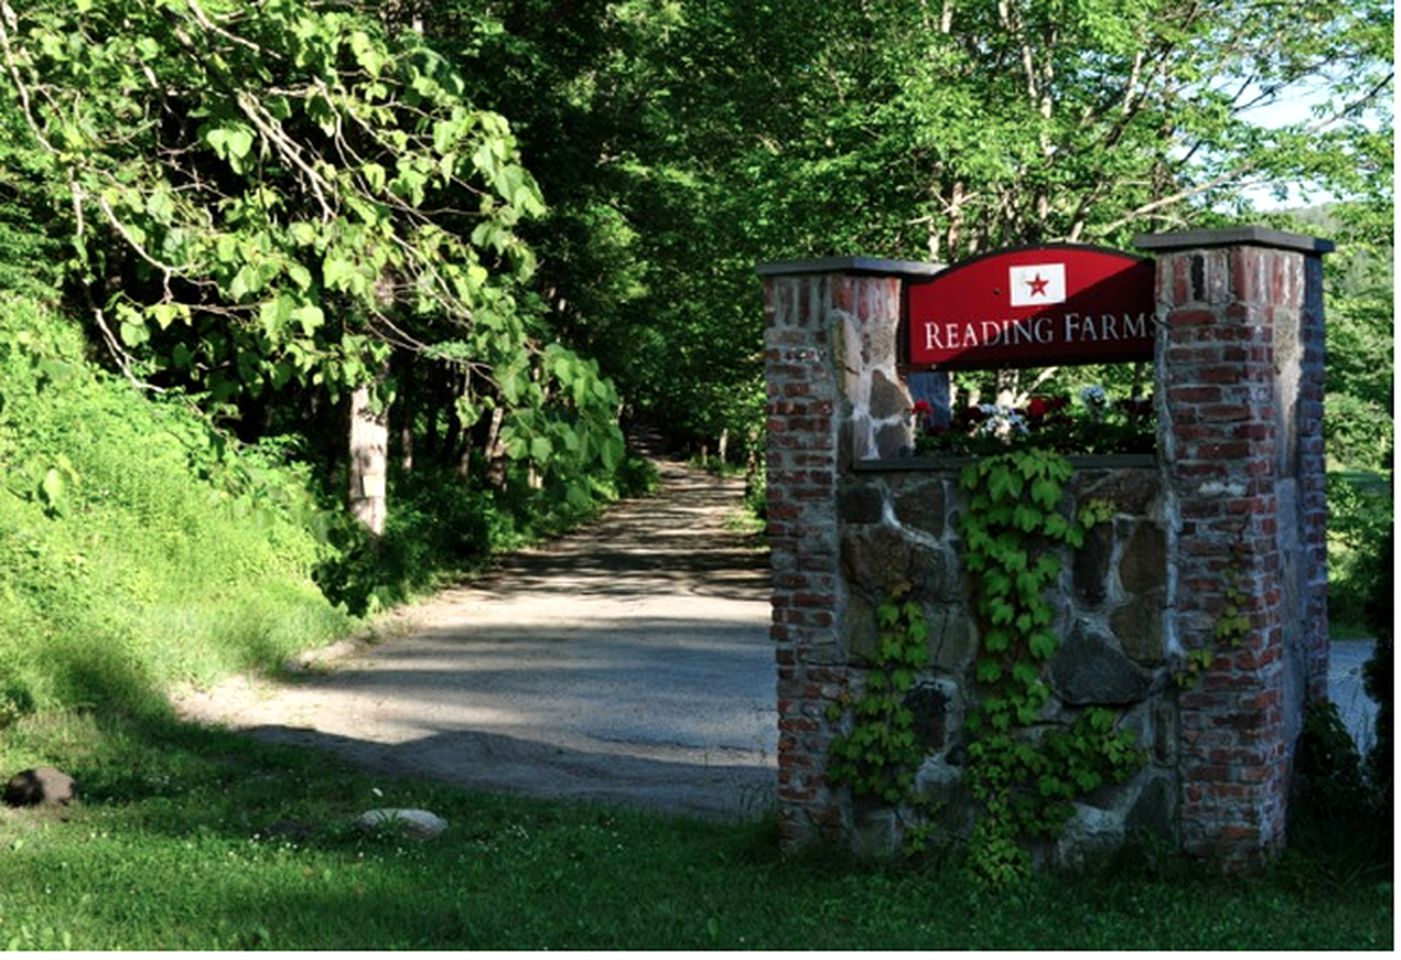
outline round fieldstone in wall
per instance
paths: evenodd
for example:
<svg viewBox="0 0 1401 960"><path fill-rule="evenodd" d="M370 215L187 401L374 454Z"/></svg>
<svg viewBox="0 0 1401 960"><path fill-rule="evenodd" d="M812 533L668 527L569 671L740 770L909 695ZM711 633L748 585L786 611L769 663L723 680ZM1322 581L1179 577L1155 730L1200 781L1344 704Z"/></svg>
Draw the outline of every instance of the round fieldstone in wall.
<svg viewBox="0 0 1401 960"><path fill-rule="evenodd" d="M932 664L937 668L952 674L962 674L969 668L977 652L978 638L976 623L962 604L953 603L925 604L925 614L930 630L929 642Z"/></svg>
<svg viewBox="0 0 1401 960"><path fill-rule="evenodd" d="M905 696L902 705L913 713L915 742L930 752L942 751L946 745L948 730L948 709L950 698L938 685L922 683L915 686Z"/></svg>
<svg viewBox="0 0 1401 960"><path fill-rule="evenodd" d="M1114 504L1115 512L1135 515L1145 515L1158 493L1160 482L1156 470L1146 469L1119 469L1086 483L1079 496L1080 503L1084 504L1090 499L1102 499Z"/></svg>
<svg viewBox="0 0 1401 960"><path fill-rule="evenodd" d="M956 595L958 585L948 557L942 550L918 546L906 539L895 528L880 525L848 527L842 531L841 542L842 564L849 583L865 593L870 600L881 602L897 584L908 581L913 584L918 594L929 600L951 599Z"/></svg>
<svg viewBox="0 0 1401 960"><path fill-rule="evenodd" d="M1164 638L1163 621L1165 601L1163 591L1157 591L1135 595L1126 603L1114 611L1110 618L1110 626L1125 652L1137 663L1155 665L1164 662Z"/></svg>
<svg viewBox="0 0 1401 960"><path fill-rule="evenodd" d="M1133 806L1126 815L1125 826L1131 832L1143 832L1163 838L1171 838L1174 832L1176 815L1176 788L1169 775L1155 777L1144 784Z"/></svg>
<svg viewBox="0 0 1401 960"><path fill-rule="evenodd" d="M910 408L907 396L902 388L879 370L872 371L870 399L868 407L869 414L873 420L882 420L906 414Z"/></svg>
<svg viewBox="0 0 1401 960"><path fill-rule="evenodd" d="M894 509L901 524L908 528L918 530L940 540L944 536L945 524L945 497L944 480L934 479L913 485L899 493L894 500Z"/></svg>
<svg viewBox="0 0 1401 960"><path fill-rule="evenodd" d="M877 429L875 439L877 453L880 458L886 460L897 459L908 454L910 450L911 436L906 426L898 423L889 423Z"/></svg>
<svg viewBox="0 0 1401 960"><path fill-rule="evenodd" d="M883 513L884 495L880 488L871 482L843 488L838 497L838 511L842 522L848 524L874 524L882 522Z"/></svg>
<svg viewBox="0 0 1401 960"><path fill-rule="evenodd" d="M932 810L932 819L942 834L949 836L965 836L972 830L975 805L969 802L965 782L964 769L947 756L937 754L927 758L921 765L915 776L915 792L929 803L928 809Z"/></svg>
<svg viewBox="0 0 1401 960"><path fill-rule="evenodd" d="M1124 589L1131 593L1142 593L1163 587L1166 583L1167 561L1166 537L1162 528L1148 521L1136 522L1125 543L1119 565L1119 579Z"/></svg>
<svg viewBox="0 0 1401 960"><path fill-rule="evenodd" d="M863 366L867 368L876 367L894 362L896 357L896 329L895 325L867 324L862 327L861 338L861 354Z"/></svg>
<svg viewBox="0 0 1401 960"><path fill-rule="evenodd" d="M875 607L858 593L853 593L849 596L843 620L843 640L850 661L857 664L866 665L873 662L879 643L879 633Z"/></svg>
<svg viewBox="0 0 1401 960"><path fill-rule="evenodd" d="M1087 530L1083 546L1073 552L1072 576L1075 593L1080 600L1090 605L1099 605L1107 596L1107 581L1114 541L1112 524L1100 523Z"/></svg>
<svg viewBox="0 0 1401 960"><path fill-rule="evenodd" d="M939 549L916 546L911 550L908 576L919 594L926 598L936 600L949 600L957 597L956 575L952 570L949 555Z"/></svg>
<svg viewBox="0 0 1401 960"><path fill-rule="evenodd" d="M1078 626L1052 658L1050 665L1053 687L1058 697L1066 704L1075 706L1128 704L1142 700L1151 688L1152 676L1133 662L1107 637Z"/></svg>
<svg viewBox="0 0 1401 960"><path fill-rule="evenodd" d="M906 579L912 546L892 528L880 525L861 527L845 527L841 535L841 556L843 568L850 584L867 592L870 599L880 600L899 582Z"/></svg>

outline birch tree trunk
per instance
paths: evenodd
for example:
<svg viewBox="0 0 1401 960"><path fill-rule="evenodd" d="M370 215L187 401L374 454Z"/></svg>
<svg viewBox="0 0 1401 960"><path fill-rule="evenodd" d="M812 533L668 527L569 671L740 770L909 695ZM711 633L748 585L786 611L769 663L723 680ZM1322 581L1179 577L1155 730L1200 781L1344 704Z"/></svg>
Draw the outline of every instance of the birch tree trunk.
<svg viewBox="0 0 1401 960"><path fill-rule="evenodd" d="M376 540L382 536L387 515L386 485L388 441L388 409L374 410L372 399L373 384L367 384L356 388L351 396L349 438L350 463L348 499L351 514L367 528Z"/></svg>

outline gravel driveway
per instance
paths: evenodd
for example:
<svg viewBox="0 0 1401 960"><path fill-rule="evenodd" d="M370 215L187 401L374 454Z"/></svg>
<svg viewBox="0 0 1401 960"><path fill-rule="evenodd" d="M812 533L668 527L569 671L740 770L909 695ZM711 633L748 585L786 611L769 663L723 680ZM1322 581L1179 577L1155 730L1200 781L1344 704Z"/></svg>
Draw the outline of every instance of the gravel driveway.
<svg viewBox="0 0 1401 960"><path fill-rule="evenodd" d="M767 556L751 539L728 528L725 520L738 511L742 485L674 464L663 464L663 489L657 497L621 503L596 523L544 548L513 555L488 576L396 613L382 629L391 638L325 660L323 667L291 679L235 677L208 691L181 694L175 705L186 718L229 725L268 740L327 748L356 763L383 772L424 775L467 787L632 804L661 810L727 817L757 814L774 802L776 779L775 665L767 634L770 613Z"/></svg>

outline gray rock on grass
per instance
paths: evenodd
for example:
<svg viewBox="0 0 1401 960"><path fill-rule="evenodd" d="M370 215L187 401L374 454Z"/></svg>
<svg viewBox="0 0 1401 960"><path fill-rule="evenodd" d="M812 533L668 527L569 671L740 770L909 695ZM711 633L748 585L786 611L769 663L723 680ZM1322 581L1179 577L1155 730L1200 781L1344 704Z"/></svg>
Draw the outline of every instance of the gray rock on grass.
<svg viewBox="0 0 1401 960"><path fill-rule="evenodd" d="M73 778L55 767L42 766L22 771L11 778L5 789L3 797L5 804L14 807L43 805L48 806L66 805L76 797L76 785Z"/></svg>
<svg viewBox="0 0 1401 960"><path fill-rule="evenodd" d="M397 829L417 839L428 840L437 837L448 827L447 822L429 811L418 809L387 808L370 810L358 818L357 825L366 829Z"/></svg>

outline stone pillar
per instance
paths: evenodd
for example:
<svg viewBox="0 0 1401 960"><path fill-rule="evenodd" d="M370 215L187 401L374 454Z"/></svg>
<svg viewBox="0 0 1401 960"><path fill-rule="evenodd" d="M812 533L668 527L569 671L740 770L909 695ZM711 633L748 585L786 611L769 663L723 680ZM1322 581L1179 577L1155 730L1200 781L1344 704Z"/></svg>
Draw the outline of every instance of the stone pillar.
<svg viewBox="0 0 1401 960"><path fill-rule="evenodd" d="M765 366L767 389L768 528L773 576L773 637L778 668L779 764L779 820L783 846L790 850L819 837L837 838L849 831L849 811L823 775L832 731L825 717L826 706L840 698L847 683L846 653L839 633L847 594L841 575L837 507L839 459L894 455L902 441L908 443L908 401L895 375L895 337L901 301L901 277L937 273L936 265L853 258L762 264L756 271L765 282ZM874 408L853 419L848 398L857 391L880 392L888 411ZM886 369L867 373L846 352L879 349L887 356Z"/></svg>
<svg viewBox="0 0 1401 960"><path fill-rule="evenodd" d="M1259 866L1282 846L1293 752L1307 698L1325 696L1328 653L1322 407L1323 332L1321 255L1333 247L1326 241L1255 227L1142 236L1135 243L1157 255L1159 445L1172 528L1167 628L1169 648L1180 656L1195 650L1212 650L1212 662L1180 696L1181 832L1183 848L1233 870ZM1218 627L1234 605L1246 619L1242 636L1218 636Z"/></svg>

